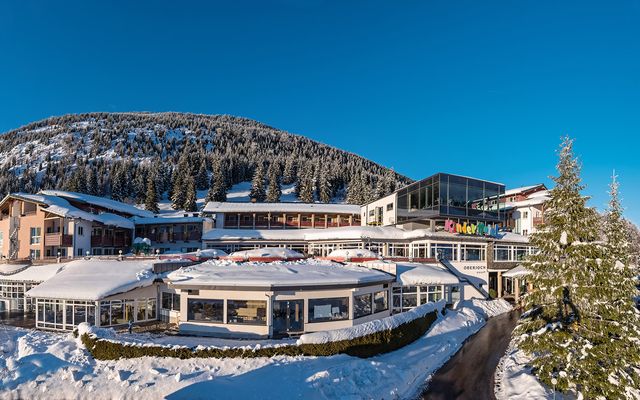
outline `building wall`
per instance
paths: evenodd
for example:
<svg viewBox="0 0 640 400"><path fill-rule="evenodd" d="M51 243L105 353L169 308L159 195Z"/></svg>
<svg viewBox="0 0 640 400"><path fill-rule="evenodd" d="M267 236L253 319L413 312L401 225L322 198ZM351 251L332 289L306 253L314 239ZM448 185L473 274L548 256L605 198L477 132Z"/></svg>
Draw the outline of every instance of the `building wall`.
<svg viewBox="0 0 640 400"><path fill-rule="evenodd" d="M396 214L397 202L397 194L394 193L387 196L365 205L361 207L361 226L374 225L387 226L396 224L397 222Z"/></svg>
<svg viewBox="0 0 640 400"><path fill-rule="evenodd" d="M181 332L194 334L236 337L269 337L273 335L273 301L284 300L304 300L304 332L315 332L342 328L389 316L391 307L391 296L389 289L380 284L361 288L326 290L297 290L288 292L223 290L199 290L197 294L190 293L186 290L177 290L180 294L180 309L179 324ZM266 301L267 308L266 313L266 325L235 324L227 323L227 302L224 303L224 323L218 323L188 321L188 299L244 300L257 300ZM349 297L349 318L345 320L309 323L309 299L320 298L342 298ZM388 309L385 311L354 319L353 295L357 295L377 292L382 290L388 291Z"/></svg>

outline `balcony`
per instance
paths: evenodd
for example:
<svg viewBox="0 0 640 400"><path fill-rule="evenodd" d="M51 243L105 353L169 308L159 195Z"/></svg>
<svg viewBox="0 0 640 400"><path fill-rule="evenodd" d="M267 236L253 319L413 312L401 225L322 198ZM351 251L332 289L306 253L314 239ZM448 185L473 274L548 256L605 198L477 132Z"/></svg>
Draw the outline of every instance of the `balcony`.
<svg viewBox="0 0 640 400"><path fill-rule="evenodd" d="M45 241L44 246L72 246L73 240L71 235L64 234L58 233L46 233L45 236Z"/></svg>

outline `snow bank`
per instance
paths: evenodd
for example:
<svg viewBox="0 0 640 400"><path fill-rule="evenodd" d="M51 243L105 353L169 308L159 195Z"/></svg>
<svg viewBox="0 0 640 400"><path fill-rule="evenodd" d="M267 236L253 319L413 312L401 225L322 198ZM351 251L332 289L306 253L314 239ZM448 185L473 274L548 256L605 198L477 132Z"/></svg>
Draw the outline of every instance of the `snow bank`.
<svg viewBox="0 0 640 400"><path fill-rule="evenodd" d="M528 363L531 361L531 357L517 347L516 343L519 338L513 338L504 356L500 361L496 370L495 379L495 394L497 400L520 400L554 398L560 400L564 399L561 393L555 393L550 389L546 387L534 376Z"/></svg>
<svg viewBox="0 0 640 400"><path fill-rule="evenodd" d="M428 303L417 307L409 311L403 312L392 316L342 329L304 334L298 339L298 344L319 344L353 339L371 334L396 328L401 325L423 317L434 310L441 311L447 303L442 300L434 303Z"/></svg>
<svg viewBox="0 0 640 400"><path fill-rule="evenodd" d="M489 318L511 311L513 308L505 299L485 300L473 299L461 302L460 302L458 307L465 307L471 306L480 309L485 314L485 318Z"/></svg>

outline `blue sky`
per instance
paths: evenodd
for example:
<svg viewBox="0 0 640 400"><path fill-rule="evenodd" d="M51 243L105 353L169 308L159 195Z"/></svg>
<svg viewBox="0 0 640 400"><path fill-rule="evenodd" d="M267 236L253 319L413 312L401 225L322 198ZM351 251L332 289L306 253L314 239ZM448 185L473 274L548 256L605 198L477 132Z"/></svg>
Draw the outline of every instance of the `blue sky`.
<svg viewBox="0 0 640 400"><path fill-rule="evenodd" d="M93 111L178 111L245 116L362 155L417 180L440 170L503 182L509 187L544 182L553 174L561 135L571 135L584 166L583 176L592 205L602 208L607 200L607 183L614 167L619 175L628 218L640 224L640 158L637 153L640 143L640 2L544 1L414 1L392 2L368 1L276 0L272 1L194 2L58 2L34 1L0 3L0 133L51 115Z"/></svg>

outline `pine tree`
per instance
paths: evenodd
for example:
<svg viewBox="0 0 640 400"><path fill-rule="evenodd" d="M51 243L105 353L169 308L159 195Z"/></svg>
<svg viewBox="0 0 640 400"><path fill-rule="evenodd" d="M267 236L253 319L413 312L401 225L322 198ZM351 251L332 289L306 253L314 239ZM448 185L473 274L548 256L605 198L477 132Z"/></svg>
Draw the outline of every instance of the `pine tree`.
<svg viewBox="0 0 640 400"><path fill-rule="evenodd" d="M310 203L314 202L314 190L313 173L311 165L307 163L298 169L298 176L297 180L296 189L297 195L299 200L306 203Z"/></svg>
<svg viewBox="0 0 640 400"><path fill-rule="evenodd" d="M328 165L326 164L322 164L319 175L318 180L318 197L321 203L330 203L333 196L333 190L330 179Z"/></svg>
<svg viewBox="0 0 640 400"><path fill-rule="evenodd" d="M349 183L347 193L347 203L352 204L361 205L365 203L364 192L365 189L363 185L363 181L362 174L353 174Z"/></svg>
<svg viewBox="0 0 640 400"><path fill-rule="evenodd" d="M285 165L283 175L282 183L285 184L291 184L295 182L297 177L296 172L296 168L295 159L292 157L288 157L285 162Z"/></svg>
<svg viewBox="0 0 640 400"><path fill-rule="evenodd" d="M146 194L144 202L145 206L145 209L154 213L159 213L158 199L158 195L156 185L156 180L152 173L147 179L147 183Z"/></svg>
<svg viewBox="0 0 640 400"><path fill-rule="evenodd" d="M206 200L207 202L212 201L222 202L226 201L227 186L226 183L226 174L224 169L220 161L216 160L213 165L213 174L211 178L211 182L209 191L208 191Z"/></svg>
<svg viewBox="0 0 640 400"><path fill-rule="evenodd" d="M268 168L268 178L269 184L266 195L266 202L280 202L280 198L282 193L280 185L280 172L279 168L275 162L272 162Z"/></svg>
<svg viewBox="0 0 640 400"><path fill-rule="evenodd" d="M209 184L209 180L208 173L206 167L206 163L204 158L202 158L198 171L195 178L196 188L199 190L205 190L208 188Z"/></svg>
<svg viewBox="0 0 640 400"><path fill-rule="evenodd" d="M264 202L266 195L264 187L264 168L262 164L259 164L255 171L252 182L252 187L249 196L253 201L260 202Z"/></svg>
<svg viewBox="0 0 640 400"><path fill-rule="evenodd" d="M539 250L524 260L523 265L532 272L527 281L536 289L525 297L527 308L534 310L517 326L516 334L520 334L517 346L534 356L531 363L538 378L548 386L566 392L577 392L587 398L624 398L625 387L638 387L638 374L631 369L638 365L639 344L630 338L640 336L638 325L638 313L633 308L628 285L626 295L614 288L620 275L615 273L616 265L607 246L597 240L597 213L586 205L587 198L581 195L580 165L573 155L573 140L565 138L561 146L557 177L544 213L544 225L530 237L530 243Z"/></svg>
<svg viewBox="0 0 640 400"><path fill-rule="evenodd" d="M99 195L98 185L97 170L94 166L90 166L87 172L87 180L86 185L87 193L95 196Z"/></svg>
<svg viewBox="0 0 640 400"><path fill-rule="evenodd" d="M185 199L183 207L185 211L194 212L192 211L197 211L197 195L195 185L195 181L193 177L189 176L187 179Z"/></svg>

